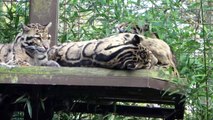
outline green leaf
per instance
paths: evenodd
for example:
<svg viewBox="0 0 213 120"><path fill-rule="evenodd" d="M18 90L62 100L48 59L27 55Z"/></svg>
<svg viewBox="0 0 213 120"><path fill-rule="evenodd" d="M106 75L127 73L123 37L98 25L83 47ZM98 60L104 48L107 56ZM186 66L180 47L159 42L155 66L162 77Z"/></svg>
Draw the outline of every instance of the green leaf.
<svg viewBox="0 0 213 120"><path fill-rule="evenodd" d="M30 118L32 118L32 108L31 103L28 99L26 102L27 108Z"/></svg>
<svg viewBox="0 0 213 120"><path fill-rule="evenodd" d="M172 94L180 93L180 90L178 89L171 92L170 90L169 96L170 95L174 95Z"/></svg>
<svg viewBox="0 0 213 120"><path fill-rule="evenodd" d="M25 102L26 98L25 99L26 95L25 94L23 95L18 98L13 102L14 104L17 103L21 102Z"/></svg>
<svg viewBox="0 0 213 120"><path fill-rule="evenodd" d="M45 111L45 109L44 100L40 99L40 103L43 110Z"/></svg>

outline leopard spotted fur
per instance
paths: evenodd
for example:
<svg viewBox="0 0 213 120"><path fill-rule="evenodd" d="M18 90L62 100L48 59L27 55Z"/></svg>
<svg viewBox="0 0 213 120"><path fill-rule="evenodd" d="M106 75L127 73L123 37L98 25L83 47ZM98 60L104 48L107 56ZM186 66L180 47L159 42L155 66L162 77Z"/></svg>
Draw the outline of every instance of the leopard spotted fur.
<svg viewBox="0 0 213 120"><path fill-rule="evenodd" d="M133 70L143 68L149 68L150 66L150 60L149 51L139 43L142 41L142 38L137 35L129 33L122 33L117 35L116 35L105 38L98 40L85 41L77 42L64 43L64 44L57 46L53 46L48 53L49 57L49 59L57 61L61 66L69 66L74 67L78 66L95 67L100 67L116 69L124 69Z"/></svg>
<svg viewBox="0 0 213 120"><path fill-rule="evenodd" d="M166 68L172 67L173 70L175 75L179 77L179 73L176 67L176 61L175 56L172 52L171 49L168 44L164 41L158 38L160 37L155 33L151 33L153 34L152 37L145 37L143 33L149 30L149 27L146 23L144 26L140 27L137 25L133 25L126 23L122 23L116 26L116 28L118 33L128 32L129 33L134 33L143 38L142 42L141 40L141 45L142 45L148 49L152 53L151 58L152 64L154 69L154 66L162 66Z"/></svg>
<svg viewBox="0 0 213 120"><path fill-rule="evenodd" d="M50 41L51 37L49 33L48 34L48 30L52 23L50 23L47 25L42 25L38 23L33 23L26 25L22 24L22 32L21 32L17 35L15 39L12 43L3 45L0 45L1 49L0 50L1 61L0 62L9 65L22 65L20 66L42 65L47 62L48 62L47 55L47 51L50 47ZM56 61L55 64L57 64ZM43 57L40 56L42 55Z"/></svg>

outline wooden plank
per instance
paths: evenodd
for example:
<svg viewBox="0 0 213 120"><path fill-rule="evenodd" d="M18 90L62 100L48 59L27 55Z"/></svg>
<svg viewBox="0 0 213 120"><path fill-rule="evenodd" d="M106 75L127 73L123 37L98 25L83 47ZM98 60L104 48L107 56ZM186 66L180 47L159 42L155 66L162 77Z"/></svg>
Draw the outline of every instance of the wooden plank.
<svg viewBox="0 0 213 120"><path fill-rule="evenodd" d="M52 37L51 45L55 45L57 43L58 25L58 8L59 4L58 0L30 0L30 22L33 23L39 23L44 25L50 23L48 22L52 22L52 27L50 29L50 33Z"/></svg>
<svg viewBox="0 0 213 120"><path fill-rule="evenodd" d="M158 90L151 88L124 87L104 86L80 86L50 85L42 85L22 84L0 84L0 90L2 94L10 94L14 97L19 97L24 94L30 94L34 92L36 90L42 90L42 95L47 97L52 100L60 102L62 100L60 99L65 99L69 100L70 98L79 100L98 101L110 102L114 101L127 102L137 102L165 104L174 105L175 103L175 98L182 96L179 94L169 95L169 93L165 93L165 91ZM9 90L7 89L10 88Z"/></svg>
<svg viewBox="0 0 213 120"><path fill-rule="evenodd" d="M158 71L144 70L144 69L132 71L114 70L101 68L97 68L69 67L71 68L65 67L58 68L44 67L40 67L36 66L34 67L16 67L11 69L0 67L0 83L8 84L12 83L13 84L27 84L50 85L72 85L79 86L77 85L84 86L106 86L129 87L144 87L153 88L157 89L162 90L170 88L172 89L176 87L174 86L173 86L167 81L171 80L171 77L165 77L169 75L162 74L162 72Z"/></svg>
<svg viewBox="0 0 213 120"><path fill-rule="evenodd" d="M84 76L93 77L91 76L108 77L112 76L127 77L150 77L163 80L171 80L173 77L168 73L158 70L149 70L145 69L135 70L119 70L102 68L90 67L59 67L61 68L53 67L36 66L26 67L15 67L11 68L3 67L4 66L0 67L0 73L14 74L18 74L37 75L67 75Z"/></svg>
<svg viewBox="0 0 213 120"><path fill-rule="evenodd" d="M72 108L73 109L69 109L68 112L74 112L80 113L78 112L85 113L102 114L108 113L112 113L120 115L131 116L145 117L160 118L164 118L168 116L175 111L174 109L170 108L158 108L152 107L154 108L144 107L134 106L116 105L101 105L85 103L73 103ZM63 106L59 108L54 108L59 110L55 110L57 111L63 110L67 109L65 108L63 108ZM177 116L176 119L181 119L181 117L179 116Z"/></svg>

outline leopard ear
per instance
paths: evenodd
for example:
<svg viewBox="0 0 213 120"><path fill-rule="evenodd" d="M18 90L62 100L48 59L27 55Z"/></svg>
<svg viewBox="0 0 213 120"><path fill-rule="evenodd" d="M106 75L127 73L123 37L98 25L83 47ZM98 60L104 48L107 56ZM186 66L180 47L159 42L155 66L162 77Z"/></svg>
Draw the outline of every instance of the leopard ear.
<svg viewBox="0 0 213 120"><path fill-rule="evenodd" d="M140 43L142 39L142 38L137 35L134 35L133 39L132 40L132 44L136 46L138 46Z"/></svg>
<svg viewBox="0 0 213 120"><path fill-rule="evenodd" d="M145 23L142 28L144 32L145 32L150 30L150 25L147 23Z"/></svg>
<svg viewBox="0 0 213 120"><path fill-rule="evenodd" d="M52 26L52 22L49 22L46 26L44 30L47 31L48 31L48 29Z"/></svg>
<svg viewBox="0 0 213 120"><path fill-rule="evenodd" d="M158 34L156 32L152 32L151 34L151 38L155 38L160 39Z"/></svg>
<svg viewBox="0 0 213 120"><path fill-rule="evenodd" d="M23 23L21 23L21 27L23 31L23 32L27 32L30 31L30 28L26 25Z"/></svg>

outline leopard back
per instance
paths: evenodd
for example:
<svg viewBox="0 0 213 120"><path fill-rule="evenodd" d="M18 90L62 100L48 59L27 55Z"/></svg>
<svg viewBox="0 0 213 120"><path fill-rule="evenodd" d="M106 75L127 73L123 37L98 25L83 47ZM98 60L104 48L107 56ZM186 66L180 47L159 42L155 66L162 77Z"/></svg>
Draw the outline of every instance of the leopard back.
<svg viewBox="0 0 213 120"><path fill-rule="evenodd" d="M139 45L142 38L134 34L124 33L123 33L116 35L98 40L85 41L79 42L75 42L65 43L61 45L57 46L53 46L48 53L50 59L57 61L60 65L65 66L78 67L82 66L89 67L101 67L117 69L137 69L144 68L149 66L149 59L148 52L145 48L140 45Z"/></svg>

